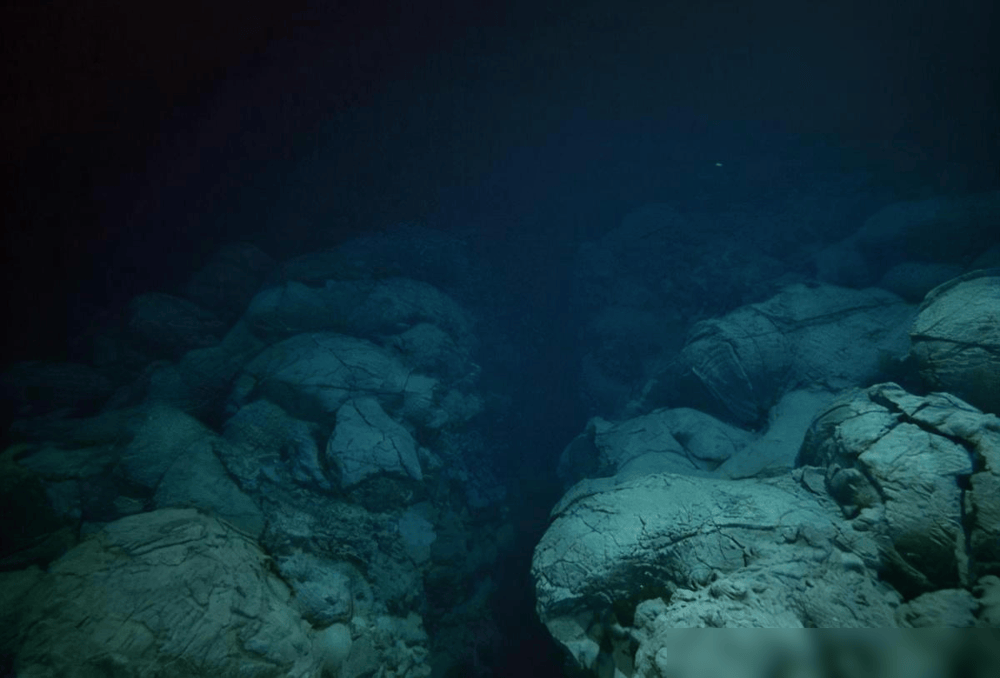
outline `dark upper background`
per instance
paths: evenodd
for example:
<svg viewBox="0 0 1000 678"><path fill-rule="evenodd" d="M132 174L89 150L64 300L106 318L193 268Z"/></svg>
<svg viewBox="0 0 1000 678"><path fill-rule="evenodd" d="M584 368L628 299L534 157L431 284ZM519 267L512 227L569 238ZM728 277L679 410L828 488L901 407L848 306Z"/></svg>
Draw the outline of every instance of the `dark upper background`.
<svg viewBox="0 0 1000 678"><path fill-rule="evenodd" d="M409 218L447 215L451 202L476 203L476 182L517 155L530 158L533 148L565 144L565 166L549 159L538 172L570 175L611 141L563 133L583 118L655 138L705 145L706 158L726 144L753 144L754 129L816 134L880 150L901 172L947 166L966 177L968 188L991 187L997 180L1000 49L996 35L997 3L986 0L841 1L837 2L685 0L677 2L570 1L442 2L164 2L34 1L6 3L0 15L5 206L2 267L7 304L4 358L56 356L88 317L139 292L170 287L221 241L252 236L282 254ZM541 230L533 220L486 220L479 231L485 249L535 233L543 254L571 234ZM521 202L507 212L531 212L523 186L506 197L491 193L484 200ZM619 192L609 175L608 201ZM604 172L599 160L590 160L592 173Z"/></svg>

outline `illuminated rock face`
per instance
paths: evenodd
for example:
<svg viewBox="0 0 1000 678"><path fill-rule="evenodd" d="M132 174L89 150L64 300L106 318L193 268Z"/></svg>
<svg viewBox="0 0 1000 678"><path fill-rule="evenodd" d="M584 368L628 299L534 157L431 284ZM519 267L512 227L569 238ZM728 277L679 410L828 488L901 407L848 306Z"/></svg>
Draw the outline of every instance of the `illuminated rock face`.
<svg viewBox="0 0 1000 678"><path fill-rule="evenodd" d="M913 325L911 332L912 350L922 376L932 389L953 393L984 411L1000 414L1000 268L973 272L937 287L928 294Z"/></svg>
<svg viewBox="0 0 1000 678"><path fill-rule="evenodd" d="M644 385L633 407L639 413L667 405L695 407L741 426L758 427L764 423L772 407L789 391L804 388L835 393L846 388L865 386L879 379L883 357L904 358L908 349L906 330L913 320L915 308L890 292L877 289L854 290L826 285L791 284L761 303L744 306L723 316L695 323L676 360L665 362Z"/></svg>
<svg viewBox="0 0 1000 678"><path fill-rule="evenodd" d="M823 470L826 488L853 525L879 535L883 578L909 597L947 588L968 587L979 577L993 572L997 561L996 547L990 545L1000 530L994 490L1000 470L1000 424L995 416L983 413L950 394L911 395L894 384L881 384L842 396L817 417L805 438L798 463Z"/></svg>
<svg viewBox="0 0 1000 678"><path fill-rule="evenodd" d="M404 427L392 420L373 398L357 398L346 403L337 412L337 425L327 447L328 460L339 468L341 487L348 489L373 476L384 474L411 479L418 482L423 478L414 440Z"/></svg>
<svg viewBox="0 0 1000 678"><path fill-rule="evenodd" d="M578 666L599 676L611 667L625 675L654 675L667 656L674 668L687 643L677 629L708 627L747 628L993 626L991 612L970 591L989 592L1000 568L1000 506L1000 421L949 394L912 395L894 383L850 390L819 408L803 439L793 472L735 480L723 476L726 464L713 471L643 472L627 464L603 477L579 480L553 509L551 524L534 552L533 571L540 618ZM599 453L611 430L617 437L615 450L649 448L651 414L610 428L597 422L592 444ZM582 441L569 449L579 457ZM662 420L670 411L653 413Z"/></svg>
<svg viewBox="0 0 1000 678"><path fill-rule="evenodd" d="M555 507L552 524L535 551L533 571L541 619L579 666L602 676L599 666L610 661L625 675L638 675L623 665L626 657L657 656L660 628L731 627L784 628L893 626L898 594L879 584L872 568L877 562L877 546L870 536L852 531L829 500L814 494L790 477L737 481L662 473L636 478L609 478L581 481ZM660 607L651 619L643 619L643 609L654 602Z"/></svg>
<svg viewBox="0 0 1000 678"><path fill-rule="evenodd" d="M311 628L293 607L290 589L268 568L266 556L255 541L222 523L190 509L165 509L121 519L67 553L27 596L26 631L17 662L19 676L57 676L138 675L238 676L309 676L317 674L318 661L313 657Z"/></svg>

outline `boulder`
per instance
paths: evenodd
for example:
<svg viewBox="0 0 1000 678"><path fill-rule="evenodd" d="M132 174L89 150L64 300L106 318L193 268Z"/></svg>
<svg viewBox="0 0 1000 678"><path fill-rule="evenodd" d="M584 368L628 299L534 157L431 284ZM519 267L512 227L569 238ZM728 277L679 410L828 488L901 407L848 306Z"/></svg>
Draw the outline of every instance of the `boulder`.
<svg viewBox="0 0 1000 678"><path fill-rule="evenodd" d="M629 676L632 655L656 656L659 647L645 646L636 609L646 601L661 601L658 617L664 627L852 627L893 626L898 595L880 584L874 571L876 548L869 538L846 525L831 503L797 485L790 477L734 481L660 473L631 479L607 478L579 482L553 509L551 524L536 548L532 565L539 617L578 667L597 675L614 675L613 668Z"/></svg>
<svg viewBox="0 0 1000 678"><path fill-rule="evenodd" d="M259 538L264 526L264 516L259 508L237 485L227 472L213 449L216 445L225 445L224 441L214 438L210 444L197 444L182 455L167 469L153 497L153 503L158 508L195 508L225 520L249 535Z"/></svg>
<svg viewBox="0 0 1000 678"><path fill-rule="evenodd" d="M920 595L916 598L901 605L896 614L901 626L909 628L964 628L977 626L975 612L979 606L972 593L964 589L944 589Z"/></svg>
<svg viewBox="0 0 1000 678"><path fill-rule="evenodd" d="M881 384L849 393L832 403L811 425L799 455L798 464L821 468L826 488L856 529L877 538L884 567L883 578L909 597L944 588L969 587L978 577L999 572L1000 498L1000 421L947 394L913 396L894 384Z"/></svg>
<svg viewBox="0 0 1000 678"><path fill-rule="evenodd" d="M720 319L705 321L694 326L679 359L692 378L706 390L712 399L724 408L738 423L755 423L776 401L780 390L788 378L791 365L792 352L788 339L775 323L765 313L753 308L741 308Z"/></svg>
<svg viewBox="0 0 1000 678"><path fill-rule="evenodd" d="M341 488L348 489L374 476L387 475L411 479L418 482L423 479L415 442L406 429L390 418L373 398L356 398L346 403L337 411L337 423L326 450L327 460L339 470Z"/></svg>
<svg viewBox="0 0 1000 678"><path fill-rule="evenodd" d="M289 555L276 558L275 563L282 577L292 588L295 594L293 604L310 623L320 628L324 628L336 623L349 622L354 614L354 598L355 594L353 580L357 576L352 569L344 564L332 562L308 553L297 552Z"/></svg>
<svg viewBox="0 0 1000 678"><path fill-rule="evenodd" d="M160 483L164 475L184 454L202 445L210 445L216 434L198 420L183 412L167 406L154 406L143 409L143 416L133 423L129 429L120 431L119 435L127 438L127 443L123 445L118 453L118 472L133 488L152 493Z"/></svg>
<svg viewBox="0 0 1000 678"><path fill-rule="evenodd" d="M586 477L634 476L657 472L666 472L707 476L754 439L753 434L724 423L707 414L688 408L658 410L617 423L612 423L598 417L591 420L583 433L567 446L560 458L558 472L561 479L571 484Z"/></svg>
<svg viewBox="0 0 1000 678"><path fill-rule="evenodd" d="M235 324L218 345L206 348L190 350L175 362L158 364L152 367L145 400L149 403L168 405L192 414L209 418L218 416L222 409L233 382L245 364L265 347L265 343L251 332L246 324L241 321Z"/></svg>
<svg viewBox="0 0 1000 678"><path fill-rule="evenodd" d="M247 364L236 384L229 406L233 411L259 398L266 398L277 404L294 417L308 421L332 423L340 407L355 397L376 397L383 409L426 424L435 420L441 413L434 408L437 379L414 373L400 362L395 355L369 341L334 333L321 332L299 334L271 346Z"/></svg>
<svg viewBox="0 0 1000 678"><path fill-rule="evenodd" d="M38 475L15 461L18 452L27 451L14 447L0 455L0 515L4 516L0 531L0 571L15 570L34 564L45 565L75 544L78 520L72 520L54 509L42 480Z"/></svg>
<svg viewBox="0 0 1000 678"><path fill-rule="evenodd" d="M878 289L854 290L823 285L793 284L765 302L743 307L723 317L696 323L678 359L664 364L646 384L641 397L632 407L641 412L664 405L689 405L744 426L761 426L769 410L791 389L835 390L866 385L879 376L888 357L904 357L910 345L905 329L912 321L915 309L892 293Z"/></svg>
<svg viewBox="0 0 1000 678"><path fill-rule="evenodd" d="M951 392L975 406L986 411L1000 414L1000 268L969 273L939 286L926 296L911 329L912 354L918 364L921 375L933 389Z"/></svg>
<svg viewBox="0 0 1000 678"><path fill-rule="evenodd" d="M257 491L268 480L284 486L298 485L323 492L330 492L333 488L320 459L318 441L320 434L317 426L291 417L277 405L266 400L258 400L243 407L224 423L223 434L229 445L219 445L216 450L229 472L245 491Z"/></svg>
<svg viewBox="0 0 1000 678"><path fill-rule="evenodd" d="M39 678L87 678L111 675L127 678L153 675L221 678L242 676L311 678L320 672L310 627L292 606L289 587L271 571L267 556L255 542L229 526L190 509L166 509L124 518L111 524L54 563L44 578L26 595L23 638L14 660L17 675Z"/></svg>

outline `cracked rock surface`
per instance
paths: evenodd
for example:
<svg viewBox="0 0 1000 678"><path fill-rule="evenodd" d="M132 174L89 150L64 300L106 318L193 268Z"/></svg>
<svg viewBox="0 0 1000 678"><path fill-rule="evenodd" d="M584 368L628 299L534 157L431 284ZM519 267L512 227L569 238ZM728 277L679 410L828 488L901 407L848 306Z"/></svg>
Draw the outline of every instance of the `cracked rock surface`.
<svg viewBox="0 0 1000 678"><path fill-rule="evenodd" d="M19 675L32 678L122 675L283 677L316 675L322 661L313 650L313 631L292 606L290 589L269 569L266 556L254 540L220 522L190 509L165 509L120 519L64 555L27 594L22 643L16 668Z"/></svg>
<svg viewBox="0 0 1000 678"><path fill-rule="evenodd" d="M553 634L581 666L596 670L604 647L615 645L619 662L626 662L643 643L634 626L637 607L646 600L660 600L663 604L656 623L670 627L730 627L891 626L898 595L877 583L870 570L876 550L869 536L855 531L839 517L835 506L796 484L791 478L739 481L658 474L620 482L613 478L584 481L575 486L553 511L553 522L536 550L533 566L540 616Z"/></svg>
<svg viewBox="0 0 1000 678"><path fill-rule="evenodd" d="M881 384L843 396L816 419L805 439L798 461L823 469L827 489L856 526L878 536L884 577L904 593L915 594L967 585L996 566L1000 522L994 506L1000 468L1000 420L948 394L937 393L922 397L909 394L895 384Z"/></svg>
<svg viewBox="0 0 1000 678"><path fill-rule="evenodd" d="M927 295L911 330L912 353L920 368L921 375L933 388L953 393L979 408L1000 415L1000 269L989 269L970 273L938 286Z"/></svg>
<svg viewBox="0 0 1000 678"><path fill-rule="evenodd" d="M541 619L578 666L595 675L662 676L664 652L676 652L677 629L705 627L828 628L991 626L992 607L986 603L997 571L1000 516L995 509L1000 464L1000 421L949 394L912 395L892 382L847 392L823 408L808 430L793 473L767 478L728 479L663 472L642 474L626 473L578 481L554 508L550 527L537 547L532 567Z"/></svg>

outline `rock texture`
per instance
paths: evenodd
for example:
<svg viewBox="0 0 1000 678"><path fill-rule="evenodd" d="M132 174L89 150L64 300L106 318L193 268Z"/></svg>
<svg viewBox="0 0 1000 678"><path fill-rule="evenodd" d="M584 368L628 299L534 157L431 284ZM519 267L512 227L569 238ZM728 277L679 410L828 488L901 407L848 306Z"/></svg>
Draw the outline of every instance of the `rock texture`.
<svg viewBox="0 0 1000 678"><path fill-rule="evenodd" d="M843 396L815 420L802 446L799 463L822 469L826 488L855 526L878 538L884 578L909 596L947 588L968 587L979 577L993 573L998 563L997 539L1000 534L1000 513L996 509L995 488L1000 486L1000 421L947 394L913 396L894 384L881 384Z"/></svg>
<svg viewBox="0 0 1000 678"><path fill-rule="evenodd" d="M167 509L118 520L59 559L20 603L27 609L16 670L24 678L86 678L102 676L244 676L275 677L318 676L322 667L313 649L313 632L292 607L290 589L270 571L265 555L254 541L225 524L191 510Z"/></svg>
<svg viewBox="0 0 1000 678"><path fill-rule="evenodd" d="M925 299L911 329L912 353L923 377L932 388L953 393L984 410L1000 414L1000 269L973 272L939 286L930 292Z"/></svg>
<svg viewBox="0 0 1000 678"><path fill-rule="evenodd" d="M909 345L905 329L913 320L914 308L889 292L873 289L859 291L829 286L793 285L789 286L765 302L744 307L722 317L697 323L676 360L665 361L644 387L642 396L632 407L640 412L664 404L694 406L743 426L760 425L771 409L786 392L798 388L836 390L867 384L881 373L884 356L905 357Z"/></svg>
<svg viewBox="0 0 1000 678"><path fill-rule="evenodd" d="M532 567L541 619L577 665L593 676L667 676L664 652L675 657L679 629L699 627L754 627L758 628L992 626L991 608L978 602L973 590L986 599L999 570L1000 516L996 499L1000 485L1000 421L947 394L914 396L893 383L850 391L824 406L806 432L793 473L735 480L714 477L692 465L691 448L714 441L714 450L751 450L761 439L742 437L704 419L696 434L681 444L676 437L694 417L663 410L618 424L592 421L590 437L576 440L563 457L582 459L589 443L596 456L590 472L606 468L606 477L579 480L554 508L550 526L536 549Z"/></svg>
<svg viewBox="0 0 1000 678"><path fill-rule="evenodd" d="M559 471L561 479L569 485L584 478L639 476L655 472L671 472L707 476L755 440L753 434L724 423L704 413L688 408L658 410L616 423L599 418L592 419L584 432L568 445L560 458Z"/></svg>
<svg viewBox="0 0 1000 678"><path fill-rule="evenodd" d="M461 243L439 239L420 244L417 230L405 248L394 237L374 238L277 266L253 247L228 246L177 294L147 294L134 300L128 321L101 341L122 359L102 382L93 367L21 365L1 384L20 419L10 428L19 443L1 456L8 521L0 561L10 610L0 610L0 659L17 663L19 676L271 676L427 678L433 665L443 675L485 658L482 640L499 636L489 605L494 583L481 575L510 546L512 530L500 508L507 492L494 473L483 425L473 421L483 408L473 316L443 289L399 274L429 267L421 251L450 251ZM66 391L47 402L35 383ZM398 258L391 272L357 258L385 261ZM442 269L436 279L459 282Z"/></svg>
<svg viewBox="0 0 1000 678"><path fill-rule="evenodd" d="M327 447L327 458L339 471L342 488L350 488L372 476L387 475L411 479L418 482L423 479L415 442L406 429L388 417L376 400L369 398L358 398L344 404L337 412L337 425Z"/></svg>
<svg viewBox="0 0 1000 678"><path fill-rule="evenodd" d="M666 474L654 474L628 480L607 479L583 481L574 487L553 510L553 521L536 550L532 568L541 619L578 665L602 676L601 666L610 662L624 675L634 675L629 661L636 652L636 608L645 601L662 600L658 624L665 627L855 627L892 626L899 595L878 583L872 568L877 564L875 544L868 535L851 529L837 513L835 506L785 478L771 481L731 481ZM638 652L657 653L639 640Z"/></svg>

